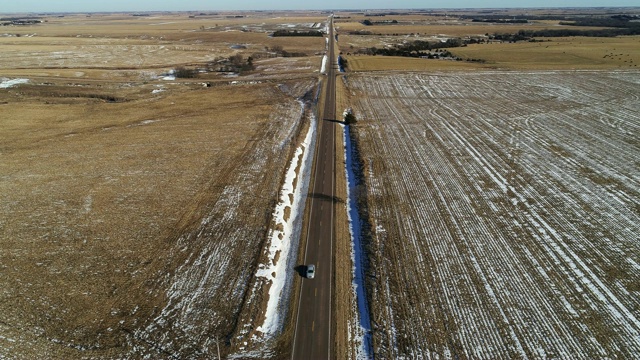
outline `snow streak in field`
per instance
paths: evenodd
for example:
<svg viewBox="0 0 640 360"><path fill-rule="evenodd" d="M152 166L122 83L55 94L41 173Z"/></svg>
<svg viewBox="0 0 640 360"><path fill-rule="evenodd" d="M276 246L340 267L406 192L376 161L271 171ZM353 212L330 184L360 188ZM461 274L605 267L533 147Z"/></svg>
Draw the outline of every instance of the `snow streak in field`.
<svg viewBox="0 0 640 360"><path fill-rule="evenodd" d="M584 359L613 357L632 358L640 354L640 204L640 100L640 72L551 72L509 73L481 73L416 74L350 77L351 86L364 94L354 110L358 113L361 148L367 168L370 210L375 218L370 276L374 352L382 358L561 358Z"/></svg>

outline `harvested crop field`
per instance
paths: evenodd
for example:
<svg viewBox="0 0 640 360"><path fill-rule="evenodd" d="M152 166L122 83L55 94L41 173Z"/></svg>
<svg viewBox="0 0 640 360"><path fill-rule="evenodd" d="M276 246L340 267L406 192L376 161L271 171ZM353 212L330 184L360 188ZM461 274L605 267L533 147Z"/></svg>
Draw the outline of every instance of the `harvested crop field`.
<svg viewBox="0 0 640 360"><path fill-rule="evenodd" d="M371 231L368 241L368 296L371 310L374 350L378 358L487 358L496 359L529 358L634 358L640 351L640 213L640 145L638 141L640 78L639 72L557 71L515 72L356 74L347 78L358 122L355 134L364 163Z"/></svg>

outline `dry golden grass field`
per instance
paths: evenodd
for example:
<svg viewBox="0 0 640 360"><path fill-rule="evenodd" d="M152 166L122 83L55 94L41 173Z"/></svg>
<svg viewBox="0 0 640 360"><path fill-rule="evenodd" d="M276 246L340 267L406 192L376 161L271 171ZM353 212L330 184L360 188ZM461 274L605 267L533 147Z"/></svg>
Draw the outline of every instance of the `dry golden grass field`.
<svg viewBox="0 0 640 360"><path fill-rule="evenodd" d="M486 60L485 67L489 68L512 69L516 70L553 69L591 69L610 70L614 69L625 70L638 70L640 63L640 36L632 36L607 39L586 37L554 38L547 42L524 43L507 44L509 43L471 45L467 47L453 50L454 54L463 58L478 58Z"/></svg>
<svg viewBox="0 0 640 360"><path fill-rule="evenodd" d="M537 42L477 44L464 47L449 49L453 54L463 59L484 59L482 63L475 62L397 57L369 56L348 56L350 70L357 72L364 71L407 70L420 71L498 69L511 70L551 70L555 69L574 70L607 70L618 69L622 70L639 69L640 61L640 36L607 39L586 37L554 38L544 42Z"/></svg>
<svg viewBox="0 0 640 360"><path fill-rule="evenodd" d="M113 76L121 78L126 74L134 80L145 79L162 70L168 70L178 65L203 64L216 58L239 53L246 57L256 54L266 56L266 49L281 45L286 51L319 54L324 48L324 39L305 37L268 37L269 33L277 29L307 29L315 23L324 25L325 17L288 17L283 14L263 14L259 17L248 15L241 19L227 19L226 15L190 18L188 14L163 15L140 17L125 14L119 15L95 14L88 17L81 15L69 15L62 18L47 18L45 23L29 26L13 26L0 28L0 68L3 76L40 76L107 79ZM241 49L232 48L241 45Z"/></svg>
<svg viewBox="0 0 640 360"><path fill-rule="evenodd" d="M482 38L489 34L515 33L520 30L577 29L573 26L561 25L560 21L542 20L535 20L525 24L479 23L457 16L473 14L470 11L452 11L446 17L443 10L439 17L427 14L391 15L380 17L365 16L361 14L340 14L341 18L335 23L341 34L339 43L340 49L348 58L351 71L411 70L420 71L438 70L511 69L516 70L533 69L635 69L640 63L640 36L628 36L612 38L571 37L561 38L540 38L541 42L530 43L526 42L511 43L493 42L449 49L454 55L463 59L481 59L483 63L470 63L466 61L456 63L450 60L436 60L408 58L374 57L354 54L359 50L373 47L382 48L417 40L430 41L440 41L452 38ZM564 10L530 10L532 14L549 14L558 15L568 13ZM397 24L390 24L366 26L361 23L367 19L373 21L397 21ZM513 10L504 16L523 14L522 10ZM580 27L581 30L602 29L595 27ZM638 9L631 9L632 14L638 13ZM353 34L358 31L366 33L361 35Z"/></svg>
<svg viewBox="0 0 640 360"><path fill-rule="evenodd" d="M269 32L279 28L308 29L326 21L326 17L247 13L243 19L226 19L226 15L190 18L188 14L160 14L147 17L101 14L52 17L40 25L0 27L0 275L0 358L182 358L211 357L217 350L214 339L220 338L223 355L237 347L230 337L239 332L239 314L260 314L262 298L246 304L247 291L253 284L285 168L310 118L300 102L307 92L315 93L325 42L323 38L271 38ZM193 78L173 78L169 71L183 65L189 69L204 69L209 61L237 54L254 57L255 69L240 73L208 71ZM267 49L280 45L287 51L307 54L292 58L270 57Z"/></svg>

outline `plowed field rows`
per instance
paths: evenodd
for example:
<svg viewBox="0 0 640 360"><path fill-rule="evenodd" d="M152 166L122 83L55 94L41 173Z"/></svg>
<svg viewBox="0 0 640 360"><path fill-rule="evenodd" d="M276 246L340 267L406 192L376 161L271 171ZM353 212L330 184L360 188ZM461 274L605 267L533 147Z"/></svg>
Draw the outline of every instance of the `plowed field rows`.
<svg viewBox="0 0 640 360"><path fill-rule="evenodd" d="M612 357L631 358L640 354L640 143L637 136L640 125L640 72L488 72L478 73L359 75L348 78L351 91L358 95L354 109L358 118L357 135L367 174L369 203L374 229L368 249L370 256L368 294L372 312L374 351L379 358L561 358L584 359Z"/></svg>

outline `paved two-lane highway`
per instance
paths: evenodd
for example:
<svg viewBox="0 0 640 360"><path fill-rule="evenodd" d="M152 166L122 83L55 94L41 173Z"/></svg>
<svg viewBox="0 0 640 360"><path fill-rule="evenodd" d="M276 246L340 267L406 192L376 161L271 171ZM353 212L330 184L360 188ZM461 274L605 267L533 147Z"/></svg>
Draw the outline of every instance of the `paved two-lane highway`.
<svg viewBox="0 0 640 360"><path fill-rule="evenodd" d="M333 17L329 25L329 45L324 105L318 130L319 135L315 158L315 172L312 182L310 212L305 254L305 264L316 264L316 274L314 279L303 279L301 287L294 339L292 359L332 359L333 349L332 318L331 311L333 287L333 260L335 171L335 122L336 118L335 99L335 76L336 59L334 49L334 40Z"/></svg>

